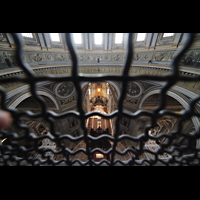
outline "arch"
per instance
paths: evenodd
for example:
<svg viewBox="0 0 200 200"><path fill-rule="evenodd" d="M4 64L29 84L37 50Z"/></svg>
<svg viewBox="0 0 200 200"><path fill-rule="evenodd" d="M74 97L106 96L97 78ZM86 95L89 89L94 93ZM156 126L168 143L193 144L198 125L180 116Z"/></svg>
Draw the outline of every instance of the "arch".
<svg viewBox="0 0 200 200"><path fill-rule="evenodd" d="M166 94L169 96L170 96L175 99L186 109L190 108L189 107L189 101L187 101L179 95L174 92L168 90ZM150 96L154 94L156 94L160 93L160 89L155 89L157 90L153 90L144 95L142 99L139 104L139 109L141 109L143 102ZM200 123L197 117L196 118L195 116L191 118L194 125L196 131L199 131ZM196 144L196 148L200 149L200 139L197 139Z"/></svg>
<svg viewBox="0 0 200 200"><path fill-rule="evenodd" d="M176 100L186 109L190 108L189 107L189 103L184 99L180 96L173 92L169 90L168 90L166 94L169 96L170 96ZM160 93L160 89L155 89L157 90L153 90L145 94L141 100L138 106L139 108L140 110L142 106L142 105L144 102L148 97L153 95L154 94L158 94Z"/></svg>
<svg viewBox="0 0 200 200"><path fill-rule="evenodd" d="M23 94L20 96L14 101L9 105L9 107L14 109L15 108L23 101L29 97L30 97L32 96L30 92L26 92L28 93ZM42 95L47 97L53 101L55 105L57 110L59 110L59 105L55 98L50 94L48 92L39 90L38 92L37 90L38 95Z"/></svg>

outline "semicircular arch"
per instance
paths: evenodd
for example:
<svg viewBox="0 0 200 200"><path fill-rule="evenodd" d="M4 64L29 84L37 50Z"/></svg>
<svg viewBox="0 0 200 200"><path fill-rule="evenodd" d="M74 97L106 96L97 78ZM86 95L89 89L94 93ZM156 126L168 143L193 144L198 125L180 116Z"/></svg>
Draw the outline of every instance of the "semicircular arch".
<svg viewBox="0 0 200 200"><path fill-rule="evenodd" d="M11 103L10 104L9 106L8 104L9 107L14 109L15 108L23 101L28 98L32 96L30 92L27 92L19 96ZM37 92L38 95L42 95L47 97L52 100L55 105L56 109L59 110L59 105L57 101L52 95L45 91L39 90Z"/></svg>
<svg viewBox="0 0 200 200"><path fill-rule="evenodd" d="M182 97L174 92L168 90L166 94L169 96L170 96L176 100L186 109L188 109L190 107L189 102L189 100L187 101ZM149 96L160 93L160 89L155 89L157 90L153 90L144 95L142 99L139 104L139 109L141 109L143 103ZM200 126L200 123L197 117L194 116L191 118L194 125L196 131L198 131ZM196 148L200 148L200 140L198 139L197 138Z"/></svg>

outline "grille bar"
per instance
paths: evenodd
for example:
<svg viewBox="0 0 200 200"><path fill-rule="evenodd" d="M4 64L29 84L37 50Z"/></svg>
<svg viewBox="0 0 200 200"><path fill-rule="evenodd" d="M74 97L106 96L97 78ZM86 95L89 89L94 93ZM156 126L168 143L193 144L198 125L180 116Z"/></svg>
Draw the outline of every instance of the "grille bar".
<svg viewBox="0 0 200 200"><path fill-rule="evenodd" d="M17 127L25 130L26 132L25 136L18 136L14 133L9 133L5 131L1 131L0 136L2 139L6 137L9 144L16 146L16 149L9 148L9 145L4 147L1 145L2 154L0 164L3 165L9 165L9 163L14 163L19 166L23 163L34 165L46 165L57 165L64 163L67 165L74 165L78 163L81 165L99 165L103 164L112 165L119 163L123 165L144 165L142 164L154 165L160 162L165 165L168 165L174 163L180 165L186 164L187 165L199 165L199 157L198 155L199 149L194 148L195 153L189 156L183 156L179 158L172 156L169 160L164 160L157 157L165 152L170 154L177 150L182 156L183 148L175 147L168 151L162 144L161 148L154 152L147 149L143 149L143 143L149 139L157 140L163 137L167 137L168 143L164 145L168 147L177 136L185 136L189 138L189 142L194 139L196 140L200 138L200 129L193 134L190 135L181 133L181 124L185 119L189 119L194 116L200 117L200 114L196 112L194 108L196 103L200 100L200 96L192 100L189 109L185 109L184 112L178 114L167 110L163 110L165 106L166 93L176 82L181 80L188 81L195 81L200 80L199 76L193 77L187 77L179 76L179 68L178 64L181 58L194 41L194 34L192 33L188 34L188 38L185 44L175 57L171 65L172 69L172 73L162 77L146 75L130 76L128 75L131 65L133 53L132 39L133 35L131 32L128 37L128 44L126 60L123 70L122 76L114 76L103 74L99 74L92 77L90 74L84 74L78 73L78 62L76 53L72 41L72 35L69 33L66 34L66 40L72 60L72 77L57 77L49 75L47 76L36 77L33 71L28 64L23 61L22 56L22 44L19 35L16 33L11 33L16 44L16 59L18 64L22 69L26 73L27 77L15 77L2 79L0 83L6 83L20 81L29 84L32 96L38 101L42 108L41 113L37 114L26 111L18 111L7 107L5 103L6 97L6 92L2 88L0 89L1 97L1 108L10 112L15 120L14 123ZM105 114L94 111L87 113L85 113L82 107L82 93L80 83L82 81L98 82L107 80L122 81L122 91L118 103L118 109L109 114ZM167 82L162 89L160 95L160 103L156 109L150 111L140 110L131 114L123 111L123 102L126 95L126 90L128 81L136 81L139 80L148 80L165 81ZM58 114L52 111L47 110L47 106L41 97L36 93L36 84L41 81L48 81L72 81L76 89L78 97L77 106L78 111L68 111L64 113ZM85 119L95 115L108 119L116 117L115 130L114 136L104 135L97 137L93 137L87 134ZM140 116L147 116L151 117L151 126L145 127L145 133L135 137L128 135L119 135L119 123L122 115L134 119ZM69 116L74 116L80 119L81 124L84 134L75 138L69 135L59 135L55 130L53 119L60 119ZM154 127L157 119L166 115L168 115L180 118L177 130L172 132L169 134L160 134L157 136L150 136L148 133L148 129ZM19 122L20 117L38 118L42 118L49 122L52 136L47 135L37 136L30 134L28 127L21 125ZM90 151L89 146L89 140L97 141L103 138L107 138L113 142L113 147L107 151L103 151L97 148ZM134 155L138 156L145 152L155 155L155 159L147 160L148 159L136 160L134 156L133 158L127 161L122 161L118 159L114 159L115 154L125 155L131 151ZM140 142L140 149L138 150L127 148L125 151L121 152L116 149L117 143L123 139L127 139L136 142ZM86 144L86 149L80 148L73 152L60 143L64 139L68 139L73 142L83 139ZM39 149L37 146L37 142L45 137L57 143L61 150L57 151L50 149ZM27 149L13 142L13 138L16 141L23 138L28 138L36 143L33 148ZM111 154L111 161L104 159L98 163L91 159L94 152L98 152L105 155ZM69 155L75 155L80 152L82 152L88 156L88 161L84 162L77 159L71 161ZM46 160L42 160L38 158L34 159L29 159L27 153L34 150L41 153ZM53 154L63 154L64 158L58 161L52 159L44 154L50 150ZM11 155L14 150L20 151L26 154L24 158L18 158Z"/></svg>

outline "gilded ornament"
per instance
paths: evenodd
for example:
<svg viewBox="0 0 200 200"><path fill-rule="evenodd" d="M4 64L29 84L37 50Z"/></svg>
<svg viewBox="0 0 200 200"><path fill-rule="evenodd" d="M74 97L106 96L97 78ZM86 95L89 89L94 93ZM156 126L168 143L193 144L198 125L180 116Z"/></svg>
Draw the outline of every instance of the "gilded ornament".
<svg viewBox="0 0 200 200"><path fill-rule="evenodd" d="M157 61L162 61L164 59L166 54L162 52L161 53L155 54L154 59Z"/></svg>
<svg viewBox="0 0 200 200"><path fill-rule="evenodd" d="M118 54L114 56L113 59L113 60L117 61L121 59L121 56Z"/></svg>
<svg viewBox="0 0 200 200"><path fill-rule="evenodd" d="M84 56L82 55L78 55L78 59L79 61L83 61L84 60Z"/></svg>
<svg viewBox="0 0 200 200"><path fill-rule="evenodd" d="M105 60L109 60L110 58L110 56L106 55L105 58Z"/></svg>
<svg viewBox="0 0 200 200"><path fill-rule="evenodd" d="M36 53L32 55L32 59L35 61L42 61L42 56L40 54Z"/></svg>
<svg viewBox="0 0 200 200"><path fill-rule="evenodd" d="M135 60L140 60L141 58L141 54L135 54L133 58Z"/></svg>
<svg viewBox="0 0 200 200"><path fill-rule="evenodd" d="M48 54L47 56L47 60L51 60L52 59L52 55Z"/></svg>
<svg viewBox="0 0 200 200"><path fill-rule="evenodd" d="M92 56L90 54L88 57L89 62L90 61L92 60Z"/></svg>
<svg viewBox="0 0 200 200"><path fill-rule="evenodd" d="M57 54L57 60L62 61L66 60L65 59L65 56L61 54Z"/></svg>
<svg viewBox="0 0 200 200"><path fill-rule="evenodd" d="M131 96L136 96L140 93L140 89L138 85L133 82L129 82L127 88L127 94Z"/></svg>
<svg viewBox="0 0 200 200"><path fill-rule="evenodd" d="M146 54L144 57L144 59L148 59L150 57L149 54Z"/></svg>
<svg viewBox="0 0 200 200"><path fill-rule="evenodd" d="M70 82L65 82L61 84L60 84L58 88L57 87L57 91L58 95L63 96L69 96L72 92L74 88L73 84Z"/></svg>

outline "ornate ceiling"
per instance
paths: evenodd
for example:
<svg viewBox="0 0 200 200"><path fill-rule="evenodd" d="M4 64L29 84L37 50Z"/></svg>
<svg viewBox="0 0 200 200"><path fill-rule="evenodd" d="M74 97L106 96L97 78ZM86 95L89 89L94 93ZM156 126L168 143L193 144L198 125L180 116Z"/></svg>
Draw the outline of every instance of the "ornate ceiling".
<svg viewBox="0 0 200 200"><path fill-rule="evenodd" d="M186 39L185 33L177 33L169 38L163 38L163 33L148 33L143 41L136 41L137 33L133 39L134 50L133 61L129 74L131 76L136 76L140 74L162 76L168 75L171 71L169 64L176 53L184 43ZM94 33L82 33L83 44L75 45L77 52L79 64L79 72L97 76L101 73L114 74L118 75L122 73L123 67L126 57L126 40L127 36L125 33L121 44L115 44L115 33L104 33L102 45L94 45ZM54 75L60 77L71 76L71 58L66 45L64 34L59 33L60 42L53 42L48 33L33 33L33 39L21 37L24 45L23 57L24 61L29 63L37 76L50 75ZM120 96L122 87L120 81L109 81L92 83L82 81L81 85L83 96L82 105L86 113L94 110L107 113L112 113L117 109L119 96ZM161 82L143 80L128 82L123 108L125 112L133 113L142 110L152 110L156 108L160 101L160 92L165 82ZM56 113L64 113L71 110L77 110L77 97L76 90L72 82L68 81L59 82L49 81L41 81L37 86L37 92L43 99L48 109ZM136 119L131 119L123 116L120 122L120 135L125 134L138 137L148 131L149 134L156 135L163 133L169 134L177 128L178 119L171 116L167 116L157 119L157 126L147 129L151 124L151 119L147 116L141 116ZM6 105L12 108L20 111L27 110L34 112L40 112L42 108L38 102L31 96L30 89L27 85L21 82L1 83L1 87L7 91L6 101ZM191 100L200 94L199 82L190 82L178 81L175 86L171 87L166 96L166 104L165 109L178 113L187 108ZM0 66L1 70L0 79L11 77L24 77L24 72L17 65L14 56L15 45L9 33L2 33L0 40ZM78 137L84 133L80 126L80 121L73 116L62 119L57 119L54 121L56 131L62 135L68 134L74 137ZM21 123L27 125L36 134L43 135L44 133L51 135L49 130L50 125L44 120L38 121L25 119ZM199 51L199 37L197 37L194 44L190 50L185 56L183 63L191 61L193 67L198 67ZM109 127L109 132L112 136L114 131L115 118L105 122L105 119L95 117L86 120L86 125L94 127L94 123L98 122L104 124L104 128ZM85 148L85 143L82 141L72 142L67 139L63 139L60 144L74 152L79 148ZM124 139L117 144L117 151L123 151L127 148L139 149L140 144L135 142ZM145 148L154 151L158 150L160 144L164 144L167 140L166 137L156 141L151 140L144 142ZM182 131L189 134L198 126L193 119L184 122ZM180 75L185 76L195 76L200 73L199 71L192 68L184 68L183 65L180 69ZM54 142L48 139L38 141L38 145L42 148L49 146L58 151L61 149ZM187 144L187 137L180 137L173 144L179 146ZM146 152L134 159L154 159L153 155ZM134 155L128 151L127 156L116 155L115 159L119 159L124 161L129 159ZM86 157L82 152L71 158L86 161ZM59 160L63 158L62 155L57 154L47 153L52 159ZM169 154L158 155L164 159L171 157ZM39 155L33 152L32 157ZM195 63L191 59L196 58ZM101 105L101 109L96 108ZM173 152L174 156L178 152ZM152 63L148 63L151 59ZM90 134L89 127L88 134Z"/></svg>
<svg viewBox="0 0 200 200"><path fill-rule="evenodd" d="M68 50L64 33L59 33L60 41L56 42L51 40L50 33L32 33L33 37L31 38L20 36L24 46L23 59L31 65L42 65L61 64L65 63L71 64L71 57ZM170 37L163 37L163 33L147 33L143 41L137 41L137 32L133 40L134 52L133 59L134 63L148 63L151 59L152 63L168 64L172 61L173 57L185 42L187 38L186 34L182 33L176 33ZM121 44L115 42L115 37L116 33L103 33L102 45L95 45L94 40L94 33L82 33L82 44L74 44L77 50L79 63L85 63L89 64L96 63L112 63L121 64L125 62L126 56L127 33L123 33L123 39ZM8 33L2 33L0 41L0 68L4 69L8 67L16 67L17 65L14 55L15 44L12 36ZM200 41L197 33L195 42L190 51L188 51L181 62L182 65L189 65L195 67L200 65L199 57L200 53L198 49L200 45Z"/></svg>

